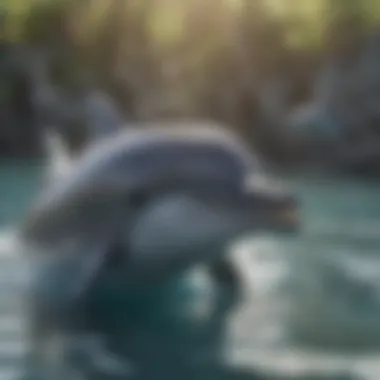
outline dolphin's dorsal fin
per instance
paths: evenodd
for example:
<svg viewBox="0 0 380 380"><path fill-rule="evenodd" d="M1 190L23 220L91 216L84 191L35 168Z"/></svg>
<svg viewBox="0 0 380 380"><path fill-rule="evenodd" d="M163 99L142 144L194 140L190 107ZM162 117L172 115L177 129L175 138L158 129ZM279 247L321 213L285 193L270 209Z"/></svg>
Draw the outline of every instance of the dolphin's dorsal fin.
<svg viewBox="0 0 380 380"><path fill-rule="evenodd" d="M46 129L44 132L44 141L47 154L48 158L48 175L49 181L54 179L59 178L64 175L69 171L72 166L74 159L67 146L64 141L63 137L56 131L52 129Z"/></svg>

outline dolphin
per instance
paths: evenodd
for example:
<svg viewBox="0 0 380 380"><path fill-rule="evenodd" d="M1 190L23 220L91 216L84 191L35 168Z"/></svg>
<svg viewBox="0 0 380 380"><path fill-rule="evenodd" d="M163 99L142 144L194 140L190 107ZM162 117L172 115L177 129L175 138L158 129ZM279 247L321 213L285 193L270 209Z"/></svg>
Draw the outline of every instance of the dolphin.
<svg viewBox="0 0 380 380"><path fill-rule="evenodd" d="M208 261L219 255L218 249L230 241L232 236L245 230L276 230L294 226L296 222L296 199L277 187L269 186L257 160L239 139L217 124L196 122L183 122L179 128L175 128L177 123L166 122L143 125L98 142L89 147L66 175L52 184L40 197L23 227L22 238L29 247L36 246L36 251L56 250L71 244L79 247L93 244L94 237L105 241L116 231L126 227L125 234L129 235L128 278L143 278L153 267L156 274L161 273L157 268L162 268L162 275L177 263L180 267L198 261Z"/></svg>
<svg viewBox="0 0 380 380"><path fill-rule="evenodd" d="M297 202L293 195L266 180L258 161L245 144L223 126L216 123L191 121L190 122L167 122L142 124L93 143L76 158L75 165L46 189L37 200L21 229L20 238L36 266L41 290L36 298L35 335L66 316L67 305L76 305L72 317L80 308L80 301L112 263L121 271L125 289L139 289L149 286L154 287L172 278L180 276L193 267L202 264L209 267L216 277L230 277L230 265L226 258L228 245L243 234L263 231L292 232L298 228ZM66 292L46 294L47 285L41 279L48 277L57 280L66 267L66 277L62 280Z"/></svg>
<svg viewBox="0 0 380 380"><path fill-rule="evenodd" d="M226 244L239 234L264 230L294 229L297 219L295 198L281 189L268 185L257 160L238 138L219 125L208 122L182 122L179 129L175 122L142 125L98 142L89 147L66 174L49 186L36 203L22 228L21 239L30 252L50 252L50 257L71 257L71 252L100 252L97 254L80 255L80 260L88 260L90 266L95 265L96 257L101 260L107 248L117 240L128 249L128 265L124 268L126 277L133 281L149 282L152 278L165 278L196 263L212 262L219 258Z"/></svg>

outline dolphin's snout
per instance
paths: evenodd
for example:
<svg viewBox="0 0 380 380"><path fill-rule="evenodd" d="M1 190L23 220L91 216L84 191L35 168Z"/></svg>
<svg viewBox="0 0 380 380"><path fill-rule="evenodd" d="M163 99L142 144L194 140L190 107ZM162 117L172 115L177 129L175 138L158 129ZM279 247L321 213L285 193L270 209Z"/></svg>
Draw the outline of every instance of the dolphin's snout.
<svg viewBox="0 0 380 380"><path fill-rule="evenodd" d="M278 221L280 227L285 230L294 232L299 230L301 222L299 208L299 203L297 199L294 195L286 195L278 199L274 200L275 208L276 209L273 214L274 219Z"/></svg>
<svg viewBox="0 0 380 380"><path fill-rule="evenodd" d="M251 195L254 205L254 209L253 211L259 215L261 220L265 223L265 227L271 230L286 232L297 232L301 224L298 198L293 194L286 191L271 191L274 190L269 188L267 189L258 189L252 190Z"/></svg>

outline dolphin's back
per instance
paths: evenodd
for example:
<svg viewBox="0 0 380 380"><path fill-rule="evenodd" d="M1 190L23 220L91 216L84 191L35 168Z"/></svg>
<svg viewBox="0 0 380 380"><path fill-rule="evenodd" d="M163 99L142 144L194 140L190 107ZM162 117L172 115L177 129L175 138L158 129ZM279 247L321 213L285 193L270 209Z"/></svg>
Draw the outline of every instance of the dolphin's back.
<svg viewBox="0 0 380 380"><path fill-rule="evenodd" d="M139 130L123 132L97 144L86 152L77 162L75 167L68 174L44 193L32 212L24 230L24 236L32 240L41 242L54 235L53 241L66 235L71 236L87 232L91 235L100 231L113 228L113 223L118 224L128 213L128 196L133 192L147 190L164 182L189 181L194 184L204 181L213 181L223 187L233 187L241 184L248 171L251 171L255 163L254 159L237 139L229 134L222 128L199 123L195 123L187 128L177 130L170 127L144 126Z"/></svg>

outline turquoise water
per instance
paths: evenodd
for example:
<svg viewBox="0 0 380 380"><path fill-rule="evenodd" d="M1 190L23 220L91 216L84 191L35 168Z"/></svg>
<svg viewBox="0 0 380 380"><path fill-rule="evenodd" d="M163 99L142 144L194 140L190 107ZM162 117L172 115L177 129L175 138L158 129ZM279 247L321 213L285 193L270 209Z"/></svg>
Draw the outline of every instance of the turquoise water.
<svg viewBox="0 0 380 380"><path fill-rule="evenodd" d="M257 368L266 373L279 373L287 379L311 373L330 375L342 373L350 373L357 378L378 380L380 375L380 358L377 353L380 342L380 236L380 182L365 183L335 178L326 178L307 176L286 176L283 180L299 194L302 208L303 230L299 237L293 239L268 236L258 236L245 240L236 250L236 259L246 283L246 304L229 322L227 356L231 363ZM17 362L15 358L21 354L24 345L20 309L11 290L12 286L21 276L19 260L5 253L8 249L11 228L22 218L31 200L41 187L42 175L40 164L8 163L0 165L0 224L2 231L0 242L0 251L3 262L0 266L0 281L3 285L0 289L0 379L11 378ZM312 377L299 377L306 380Z"/></svg>
<svg viewBox="0 0 380 380"><path fill-rule="evenodd" d="M0 226L7 226L12 225L21 219L26 211L30 202L41 186L42 180L42 166L40 162L36 162L27 164L21 162L13 161L0 164Z"/></svg>

